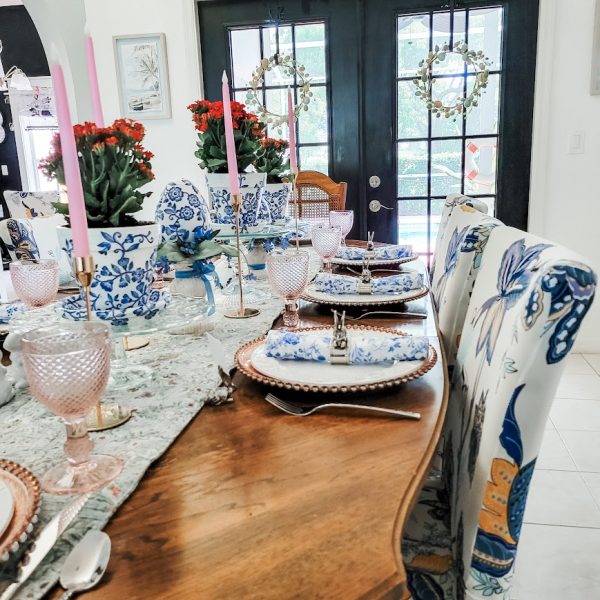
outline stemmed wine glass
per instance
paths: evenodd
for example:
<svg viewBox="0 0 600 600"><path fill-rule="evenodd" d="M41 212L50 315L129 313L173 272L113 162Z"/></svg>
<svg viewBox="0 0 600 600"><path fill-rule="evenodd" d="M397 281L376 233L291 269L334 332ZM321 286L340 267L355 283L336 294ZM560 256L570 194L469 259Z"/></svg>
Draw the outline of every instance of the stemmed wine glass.
<svg viewBox="0 0 600 600"><path fill-rule="evenodd" d="M271 252L267 257L266 264L268 279L274 294L281 298L285 301L285 311L283 315L283 324L288 327L297 327L299 322L298 309L298 299L306 288L309 277L309 268L310 256L308 252L289 250L284 252Z"/></svg>
<svg viewBox="0 0 600 600"><path fill-rule="evenodd" d="M314 225L311 229L311 237L312 245L323 261L323 271L331 273L331 260L336 254L340 246L342 233L340 226L322 225Z"/></svg>
<svg viewBox="0 0 600 600"><path fill-rule="evenodd" d="M58 292L59 280L59 266L57 261L52 259L40 259L36 261L21 260L10 263L10 273L12 284L19 299L29 308L42 307L54 301Z"/></svg>
<svg viewBox="0 0 600 600"><path fill-rule="evenodd" d="M115 478L122 471L123 461L116 457L105 455L92 455L93 444L89 437L86 422L87 415L102 397L108 381L110 366L110 339L108 326L102 323L74 322L36 329L23 335L22 342L24 367L32 395L52 412L63 420L66 426L67 438L64 448L67 460L51 468L42 478L42 486L45 491L55 494L78 494L98 489Z"/></svg>
<svg viewBox="0 0 600 600"><path fill-rule="evenodd" d="M341 245L346 246L346 237L352 228L354 220L354 210L340 210L338 211L330 211L330 225L335 226L340 226L342 235Z"/></svg>

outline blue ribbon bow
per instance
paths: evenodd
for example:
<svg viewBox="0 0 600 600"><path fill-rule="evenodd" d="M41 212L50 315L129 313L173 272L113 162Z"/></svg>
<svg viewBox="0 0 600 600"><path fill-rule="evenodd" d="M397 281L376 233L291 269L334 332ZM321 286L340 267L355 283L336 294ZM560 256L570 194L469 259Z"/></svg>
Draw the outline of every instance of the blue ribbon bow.
<svg viewBox="0 0 600 600"><path fill-rule="evenodd" d="M205 286L209 303L213 305L215 304L214 294L209 277L213 278L217 286L220 287L220 281L214 265L212 263L200 260L194 261L190 270L182 271L176 270L175 277L179 279L185 279L197 277L201 279Z"/></svg>

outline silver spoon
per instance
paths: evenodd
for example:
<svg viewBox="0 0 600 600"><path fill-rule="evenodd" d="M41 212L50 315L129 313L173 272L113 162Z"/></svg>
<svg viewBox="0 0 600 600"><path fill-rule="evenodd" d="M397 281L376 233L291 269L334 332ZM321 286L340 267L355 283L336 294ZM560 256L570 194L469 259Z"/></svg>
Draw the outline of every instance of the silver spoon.
<svg viewBox="0 0 600 600"><path fill-rule="evenodd" d="M67 600L75 594L91 588L97 584L103 575L108 565L111 549L110 537L106 533L96 530L89 530L72 550L62 567L60 577L60 584L66 590L61 597L61 600Z"/></svg>

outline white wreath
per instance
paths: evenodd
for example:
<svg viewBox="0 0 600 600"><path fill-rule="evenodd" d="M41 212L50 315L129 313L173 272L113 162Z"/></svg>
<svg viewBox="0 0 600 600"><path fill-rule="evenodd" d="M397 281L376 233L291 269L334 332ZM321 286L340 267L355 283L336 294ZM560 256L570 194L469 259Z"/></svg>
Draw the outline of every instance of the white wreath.
<svg viewBox="0 0 600 600"><path fill-rule="evenodd" d="M271 71L275 68L282 68L285 74L291 77L295 76L298 82L299 102L294 107L293 112L297 120L302 110L307 111L313 93L310 89L310 79L305 67L288 55L274 55L268 58L263 58L257 68L253 71L246 97L247 104L255 106L259 120L268 125L279 128L288 122L288 114L280 115L269 111L259 99L259 94L262 90L262 85L266 72Z"/></svg>
<svg viewBox="0 0 600 600"><path fill-rule="evenodd" d="M414 94L423 100L430 112L438 118L442 116L448 118L463 114L469 109L478 106L478 101L488 84L490 60L482 51L470 50L465 42L457 41L452 50L447 43L441 47L436 45L433 51L430 51L427 57L420 61L417 76L413 81L418 90ZM469 94L464 97L459 97L453 105L447 106L440 100L433 100L433 84L434 80L432 75L433 65L442 63L449 54L457 54L461 56L465 65L473 68L475 79L473 87Z"/></svg>

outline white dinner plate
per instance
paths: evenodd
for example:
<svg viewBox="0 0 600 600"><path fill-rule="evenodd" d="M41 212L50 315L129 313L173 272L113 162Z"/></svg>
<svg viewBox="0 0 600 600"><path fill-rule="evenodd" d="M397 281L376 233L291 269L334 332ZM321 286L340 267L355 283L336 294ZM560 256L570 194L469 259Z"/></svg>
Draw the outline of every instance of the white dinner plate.
<svg viewBox="0 0 600 600"><path fill-rule="evenodd" d="M326 363L307 361L287 361L277 359L267 356L264 343L260 343L253 351L251 357L251 365L262 375L290 384L316 386L330 386L334 387L345 386L377 384L406 377L423 367L430 359L389 363L381 363L373 365L334 365ZM391 333L382 331L369 331L368 335L379 335L388 337ZM349 336L358 335L365 335L364 331L348 331Z"/></svg>
<svg viewBox="0 0 600 600"><path fill-rule="evenodd" d="M0 537L4 533L11 521L14 513L14 500L10 489L4 481L0 479Z"/></svg>
<svg viewBox="0 0 600 600"><path fill-rule="evenodd" d="M408 263L418 259L417 254L413 254L406 257L394 259L373 259L369 260L369 268L391 266ZM331 263L336 265L356 268L361 269L363 265L362 259L356 259L352 260L335 257L331 259Z"/></svg>
<svg viewBox="0 0 600 600"><path fill-rule="evenodd" d="M315 283L310 283L301 297L305 300L319 304L323 304L337 306L377 306L389 304L396 304L411 301L421 298L427 294L429 290L428 287L424 286L417 289L395 294L349 294L339 295L317 291Z"/></svg>

